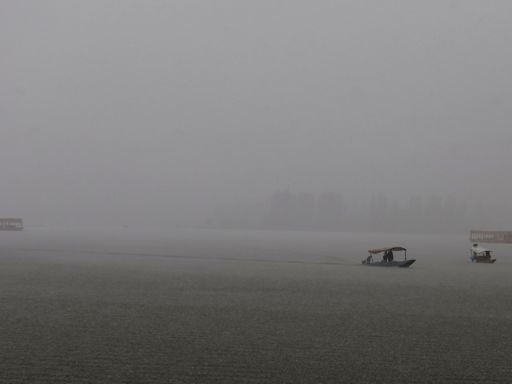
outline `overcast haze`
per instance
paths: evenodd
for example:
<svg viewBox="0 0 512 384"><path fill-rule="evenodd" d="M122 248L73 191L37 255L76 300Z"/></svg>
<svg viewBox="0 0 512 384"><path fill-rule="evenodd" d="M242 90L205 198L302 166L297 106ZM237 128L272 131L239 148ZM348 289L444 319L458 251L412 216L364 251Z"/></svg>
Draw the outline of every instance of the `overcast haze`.
<svg viewBox="0 0 512 384"><path fill-rule="evenodd" d="M205 221L218 207L234 202L262 202L279 189L315 194L340 193L349 204L363 203L379 192L400 205L414 196L451 196L470 205L476 203L510 205L512 150L512 51L512 2L506 1L190 1L0 1L0 47L2 54L0 74L0 173L1 177L0 216L21 216L27 224L137 223L144 224L193 224Z"/></svg>

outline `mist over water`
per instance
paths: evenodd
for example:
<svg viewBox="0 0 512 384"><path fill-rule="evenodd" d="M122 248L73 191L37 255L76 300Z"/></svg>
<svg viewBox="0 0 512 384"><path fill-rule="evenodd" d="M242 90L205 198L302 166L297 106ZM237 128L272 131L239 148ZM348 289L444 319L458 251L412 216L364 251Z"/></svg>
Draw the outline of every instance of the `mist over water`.
<svg viewBox="0 0 512 384"><path fill-rule="evenodd" d="M2 176L1 215L23 217L28 225L131 225L202 226L220 221L259 221L258 214L278 191L315 196L340 195L356 217L381 195L394 210L408 210L410 202L439 205L455 201L456 211L449 214L450 230L463 233L470 224L458 217L459 208L485 219L484 226L499 228L512 227L508 167L511 162L511 55L508 48L512 35L509 19L512 7L508 1L436 1L418 5L405 1L345 1L314 4L307 1L260 1L252 4L229 0L206 3L194 1L151 2L129 1L4 1L0 6L0 47L5 54L0 75L0 111L1 115L0 170ZM347 221L345 226L375 230L372 226Z"/></svg>
<svg viewBox="0 0 512 384"><path fill-rule="evenodd" d="M508 245L490 246L498 262L492 265L469 263L469 230L512 230L511 190L512 96L512 2L504 0L362 1L311 2L303 0L217 1L59 0L0 1L0 135L0 217L23 218L23 232L0 231L0 382L10 383L298 383L439 383L510 383L512 248ZM416 261L410 269L365 267L361 263L368 249L402 245Z"/></svg>

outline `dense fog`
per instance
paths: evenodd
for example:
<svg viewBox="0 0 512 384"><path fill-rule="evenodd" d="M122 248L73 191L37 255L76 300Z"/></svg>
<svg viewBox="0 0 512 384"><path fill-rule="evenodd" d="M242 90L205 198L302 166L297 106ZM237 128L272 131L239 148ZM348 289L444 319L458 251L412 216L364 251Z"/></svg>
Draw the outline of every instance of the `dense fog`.
<svg viewBox="0 0 512 384"><path fill-rule="evenodd" d="M1 177L0 216L24 217L25 225L199 226L204 227L363 231L462 232L471 229L512 229L510 166L512 162L512 53L511 1L301 1L178 0L170 1L68 1L0 1L0 48L3 54L0 75L0 173Z"/></svg>

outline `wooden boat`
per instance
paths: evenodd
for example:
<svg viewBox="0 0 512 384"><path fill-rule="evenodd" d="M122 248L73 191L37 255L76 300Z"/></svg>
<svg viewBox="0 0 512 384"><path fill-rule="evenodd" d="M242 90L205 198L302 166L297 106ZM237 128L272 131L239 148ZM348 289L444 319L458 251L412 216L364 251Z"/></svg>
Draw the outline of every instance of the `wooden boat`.
<svg viewBox="0 0 512 384"><path fill-rule="evenodd" d="M369 256L361 262L362 264L367 266L390 267L397 267L406 268L413 264L417 260L413 259L407 259L407 251L405 248L398 246L394 247L374 249L369 250ZM403 260L394 260L394 252L403 252L404 257ZM382 253L382 260L374 260L374 255L378 255Z"/></svg>
<svg viewBox="0 0 512 384"><path fill-rule="evenodd" d="M471 254L470 259L472 262L481 263L487 263L491 264L495 263L496 259L491 256L492 251L489 250L479 246L479 245L475 243L472 247L471 250Z"/></svg>

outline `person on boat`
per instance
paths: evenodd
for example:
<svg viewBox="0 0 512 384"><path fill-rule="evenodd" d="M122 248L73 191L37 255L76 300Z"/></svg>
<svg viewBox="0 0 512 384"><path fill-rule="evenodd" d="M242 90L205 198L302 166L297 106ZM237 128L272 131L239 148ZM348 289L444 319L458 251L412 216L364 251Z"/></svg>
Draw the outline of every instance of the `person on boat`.
<svg viewBox="0 0 512 384"><path fill-rule="evenodd" d="M388 251L386 251L388 250L384 251L383 256L382 262L383 260L383 262L387 262L388 260Z"/></svg>
<svg viewBox="0 0 512 384"><path fill-rule="evenodd" d="M388 257L388 261L391 262L392 262L394 258L393 251L391 250L389 250Z"/></svg>

